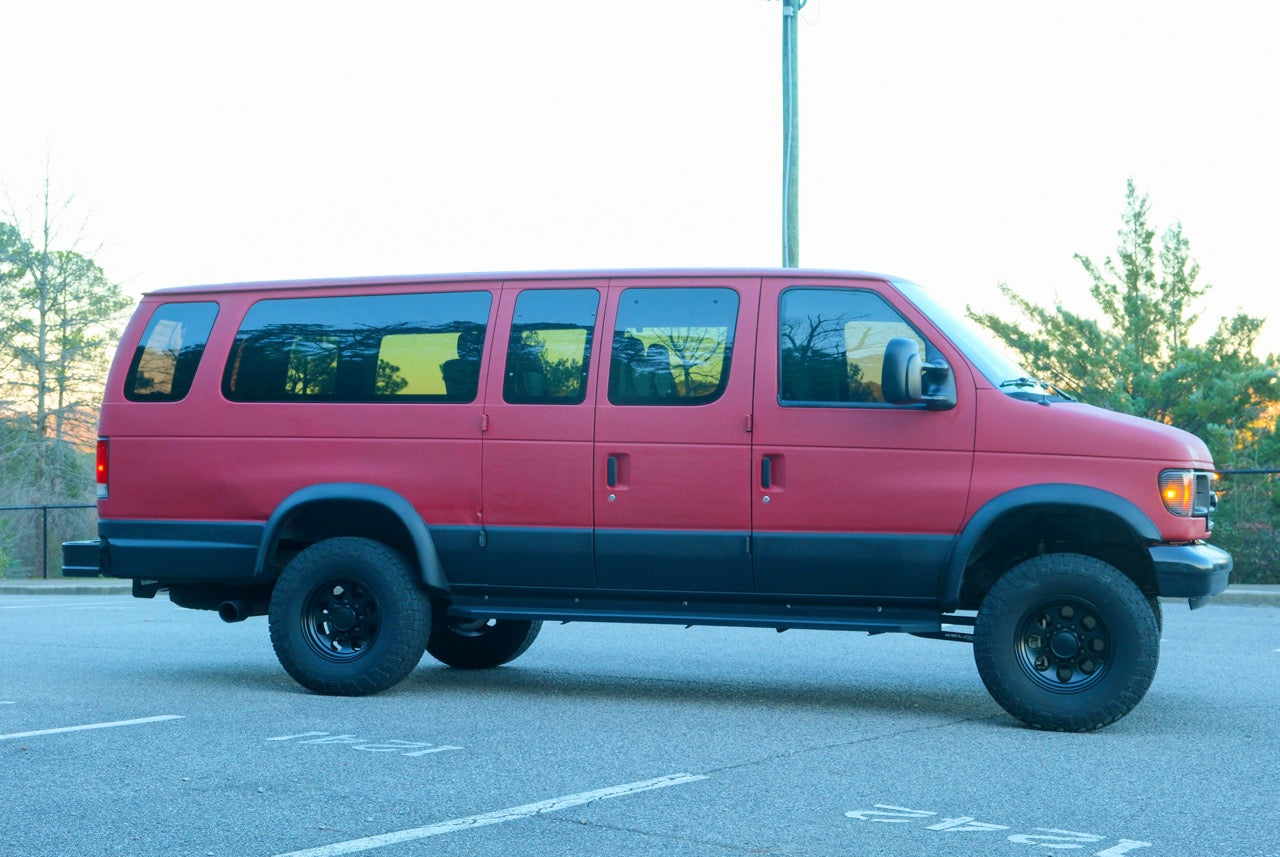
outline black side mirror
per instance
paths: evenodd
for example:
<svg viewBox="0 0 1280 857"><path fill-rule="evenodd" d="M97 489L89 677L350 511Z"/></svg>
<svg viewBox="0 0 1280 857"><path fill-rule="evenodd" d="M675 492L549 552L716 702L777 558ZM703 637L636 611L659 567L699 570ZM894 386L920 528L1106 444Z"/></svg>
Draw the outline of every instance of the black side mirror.
<svg viewBox="0 0 1280 857"><path fill-rule="evenodd" d="M884 355L881 382L883 395L886 401L892 404L912 404L922 400L922 367L918 345L914 340L903 337L896 337L887 344Z"/></svg>
<svg viewBox="0 0 1280 857"><path fill-rule="evenodd" d="M923 403L931 410L949 409L956 405L956 392L954 379L950 368L944 360L926 363L921 360L918 343L910 338L900 337L891 340L886 347L882 371L882 394L888 403L899 405Z"/></svg>

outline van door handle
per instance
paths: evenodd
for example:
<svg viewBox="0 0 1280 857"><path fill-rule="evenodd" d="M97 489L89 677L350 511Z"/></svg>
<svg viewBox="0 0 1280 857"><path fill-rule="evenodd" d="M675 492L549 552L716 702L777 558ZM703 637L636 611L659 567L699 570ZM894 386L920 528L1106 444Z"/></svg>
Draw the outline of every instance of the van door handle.
<svg viewBox="0 0 1280 857"><path fill-rule="evenodd" d="M772 457L763 455L761 463L761 488L768 489L772 487Z"/></svg>
<svg viewBox="0 0 1280 857"><path fill-rule="evenodd" d="M614 455L610 455L607 460L607 487L616 487L618 474L617 457Z"/></svg>

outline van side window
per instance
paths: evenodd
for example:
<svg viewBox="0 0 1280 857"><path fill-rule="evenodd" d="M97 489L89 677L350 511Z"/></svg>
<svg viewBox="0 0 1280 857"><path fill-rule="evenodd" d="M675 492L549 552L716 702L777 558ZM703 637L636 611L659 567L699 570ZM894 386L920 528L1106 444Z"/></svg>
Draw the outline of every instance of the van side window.
<svg viewBox="0 0 1280 857"><path fill-rule="evenodd" d="M132 361L125 383L124 394L131 401L171 402L183 399L189 391L218 311L218 304L212 302L164 304L157 308L144 331Z"/></svg>
<svg viewBox="0 0 1280 857"><path fill-rule="evenodd" d="M579 404L585 400L586 383L599 295L594 289L532 289L523 291L516 300L509 342L504 379L503 397L506 402L517 404Z"/></svg>
<svg viewBox="0 0 1280 857"><path fill-rule="evenodd" d="M728 382L738 307L738 294L730 288L635 288L622 291L619 301L611 354L608 399L614 405L698 405L713 402L721 396Z"/></svg>
<svg viewBox="0 0 1280 857"><path fill-rule="evenodd" d="M415 401L470 402L477 396L484 339L492 297L488 291L262 300L249 309L238 333L224 373L223 391L228 400L245 402L348 402Z"/></svg>
<svg viewBox="0 0 1280 857"><path fill-rule="evenodd" d="M889 341L896 337L912 338L919 344L922 358L926 359L932 347L896 310L877 294L864 290L793 288L782 292L779 314L779 402L783 404L885 404L881 386L884 350Z"/></svg>

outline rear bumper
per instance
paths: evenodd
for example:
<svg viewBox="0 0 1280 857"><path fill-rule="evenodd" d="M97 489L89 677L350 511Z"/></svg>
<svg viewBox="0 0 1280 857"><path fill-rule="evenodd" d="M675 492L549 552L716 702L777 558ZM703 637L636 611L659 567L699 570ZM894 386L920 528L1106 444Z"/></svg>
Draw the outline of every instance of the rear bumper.
<svg viewBox="0 0 1280 857"><path fill-rule="evenodd" d="M90 577L98 577L106 574L103 568L103 558L100 540L64 542L62 546L62 576L75 578Z"/></svg>
<svg viewBox="0 0 1280 857"><path fill-rule="evenodd" d="M99 540L63 543L63 577L113 577L174 583L219 583L244 584L253 582L264 526L256 523L157 521L99 521Z"/></svg>
<svg viewBox="0 0 1280 857"><path fill-rule="evenodd" d="M1205 543L1195 543L1183 545L1156 545L1149 548L1156 579L1157 594L1163 597L1188 598L1193 609L1205 603L1209 597L1220 593L1227 588L1230 572L1233 567L1233 560L1226 551Z"/></svg>

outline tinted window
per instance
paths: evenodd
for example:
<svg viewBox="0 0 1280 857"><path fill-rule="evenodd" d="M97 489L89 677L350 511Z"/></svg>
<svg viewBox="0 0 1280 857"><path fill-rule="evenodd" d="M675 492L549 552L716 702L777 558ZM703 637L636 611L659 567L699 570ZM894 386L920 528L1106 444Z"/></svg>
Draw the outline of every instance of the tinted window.
<svg viewBox="0 0 1280 857"><path fill-rule="evenodd" d="M880 296L868 291L796 288L785 291L781 297L779 340L779 401L785 403L885 403L881 386L884 350L889 341L896 337L912 338L919 344L922 356L928 352L929 346L910 324Z"/></svg>
<svg viewBox="0 0 1280 857"><path fill-rule="evenodd" d="M719 398L728 382L738 307L738 293L726 288L635 288L621 292L612 346L608 394L609 402L619 405L661 404L666 405L694 405L707 403Z"/></svg>
<svg viewBox="0 0 1280 857"><path fill-rule="evenodd" d="M217 303L166 303L157 308L143 333L125 382L125 397L133 401L176 401L185 397L190 388L218 310Z"/></svg>
<svg viewBox="0 0 1280 857"><path fill-rule="evenodd" d="M330 402L419 401L471 402L476 398L491 295L487 292L471 292L268 300L260 301L249 310L238 334L224 374L223 393L234 401L325 401Z"/></svg>
<svg viewBox="0 0 1280 857"><path fill-rule="evenodd" d="M510 403L576 404L585 400L586 382L599 294L591 289L565 290L525 290L517 298L509 342L503 392L504 400Z"/></svg>

